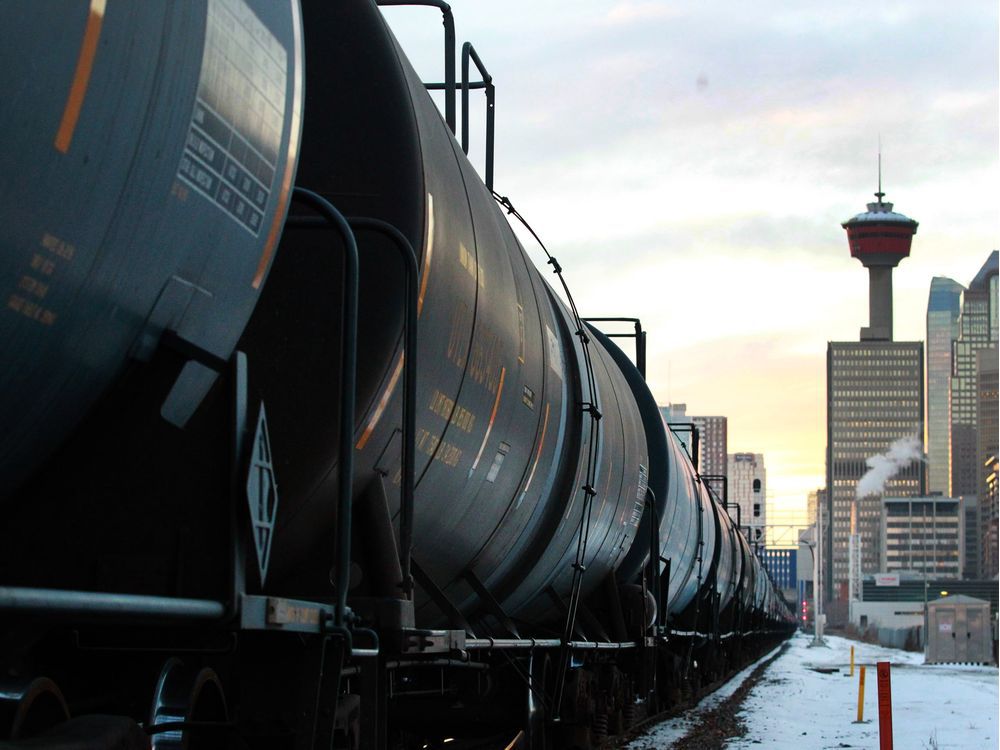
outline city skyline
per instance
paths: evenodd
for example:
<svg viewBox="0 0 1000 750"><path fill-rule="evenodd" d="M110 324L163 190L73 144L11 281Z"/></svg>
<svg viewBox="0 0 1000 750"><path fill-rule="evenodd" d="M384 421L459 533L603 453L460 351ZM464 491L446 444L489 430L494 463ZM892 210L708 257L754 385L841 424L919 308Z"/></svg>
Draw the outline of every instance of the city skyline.
<svg viewBox="0 0 1000 750"><path fill-rule="evenodd" d="M931 277L970 280L998 240L996 216L997 136L997 8L983 2L947 8L931 2L812 4L765 13L739 2L716 5L646 2L508 3L501 14L478 3L453 1L458 40L470 39L496 82L496 190L510 197L559 260L583 315L640 317L648 333L647 378L658 403L686 402L690 413L727 415L729 452L749 450L766 454L773 501L803 507L808 491L824 486L825 343L854 339L867 321L868 274L849 256L842 222L863 210L876 188L878 138L882 141L884 190L900 211L921 221L911 257L895 271L895 339L923 342ZM437 10L386 9L392 27L424 80L442 80L441 28ZM472 163L482 169L482 93L471 91ZM523 243L539 265L540 254L528 237Z"/></svg>

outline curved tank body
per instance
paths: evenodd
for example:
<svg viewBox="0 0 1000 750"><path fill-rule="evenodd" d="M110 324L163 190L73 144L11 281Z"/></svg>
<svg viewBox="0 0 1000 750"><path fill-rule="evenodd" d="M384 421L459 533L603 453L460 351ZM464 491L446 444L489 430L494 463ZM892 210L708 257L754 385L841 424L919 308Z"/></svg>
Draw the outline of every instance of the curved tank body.
<svg viewBox="0 0 1000 750"><path fill-rule="evenodd" d="M759 559L755 555L754 564L756 572L755 578L756 582L754 604L755 608L762 611L765 610L770 587L768 578Z"/></svg>
<svg viewBox="0 0 1000 750"><path fill-rule="evenodd" d="M742 574L742 559L737 538L739 534L727 511L720 504L712 503L719 522L722 540L720 555L720 564L717 570L717 584L716 589L720 599L720 608L725 609L733 599L737 592Z"/></svg>
<svg viewBox="0 0 1000 750"><path fill-rule="evenodd" d="M414 245L420 265L414 559L460 608L470 612L479 602L466 578L472 571L514 616L542 618L554 610L553 598L541 595L551 587L560 597L568 594L588 480L596 491L588 518L587 581L594 586L618 565L631 546L645 501L649 457L641 416L628 382L611 354L595 339L588 344L596 392L591 393L582 343L566 307L539 275L398 47L374 4L306 2L303 6L306 34L306 89L326 92L307 101L298 183L330 198L345 214L383 219L397 226ZM318 301L301 294L322 272L336 291L338 270L325 267L331 241L313 230L287 230L263 298L241 344L254 364L250 384L266 403L282 498L268 579L323 587L328 561L336 477L336 381L328 379L340 345L335 332L336 294ZM354 485L360 503L382 475L395 514L400 469L402 284L397 257L383 240L361 232L360 338ZM595 427L579 404L592 401L604 416ZM418 602L418 620L432 623L439 615L434 607ZM596 456L590 481L586 471L591 450ZM358 78L374 83L359 91Z"/></svg>
<svg viewBox="0 0 1000 750"><path fill-rule="evenodd" d="M737 535L737 540L739 544L742 570L742 579L740 593L740 602L744 608L749 608L753 600L754 592L754 588L756 584L755 576L756 572L754 565L754 558L750 549L749 544L742 533Z"/></svg>
<svg viewBox="0 0 1000 750"><path fill-rule="evenodd" d="M712 552L707 549L703 552L700 547L705 528L711 525L714 531L711 509L702 503L695 474L689 458L677 438L665 426L668 443L668 499L666 511L661 517L660 536L663 541L662 557L671 561L668 610L672 613L679 613L685 610L708 577Z"/></svg>
<svg viewBox="0 0 1000 750"><path fill-rule="evenodd" d="M724 609L731 599L734 592L736 583L734 577L737 571L734 556L735 549L732 534L733 526L725 509L715 502L711 502L713 521L716 529L717 547L713 564L715 573L715 590L720 602L720 608ZM702 486L702 490L707 495L707 491Z"/></svg>
<svg viewBox="0 0 1000 750"><path fill-rule="evenodd" d="M0 499L6 496L68 434L133 359L148 359L165 331L216 356L227 359L254 307L280 232L295 171L302 96L301 31L297 0L208 0L180 3L122 3L95 0L73 4L2 5L0 15L7 53L0 81L0 129L5 135L0 151L0 278L2 282L0 378ZM163 414L178 424L185 422L212 384L212 373L193 363L179 378ZM36 51L38 40L46 40L44 54Z"/></svg>

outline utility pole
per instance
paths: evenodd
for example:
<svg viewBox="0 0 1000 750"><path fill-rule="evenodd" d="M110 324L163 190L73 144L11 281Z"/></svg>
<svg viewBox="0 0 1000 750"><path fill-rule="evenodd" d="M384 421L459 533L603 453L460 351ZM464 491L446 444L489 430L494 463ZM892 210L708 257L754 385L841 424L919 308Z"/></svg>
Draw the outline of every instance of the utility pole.
<svg viewBox="0 0 1000 750"><path fill-rule="evenodd" d="M922 548L923 554L923 584L924 602L923 650L926 661L929 640L928 636L929 620L928 597L928 575L927 571L928 561L926 538L926 511L925 509L923 526L924 536ZM933 573L937 573L936 526L936 500L931 497L932 519L932 557ZM912 547L912 534L910 544ZM911 518L913 511L911 509Z"/></svg>
<svg viewBox="0 0 1000 750"><path fill-rule="evenodd" d="M814 600L814 639L811 646L826 646L823 637L823 631L825 623L825 615L823 611L823 600L822 577L823 571L822 567L823 553L823 503L817 502L816 535L816 552L814 562L814 578L813 582Z"/></svg>

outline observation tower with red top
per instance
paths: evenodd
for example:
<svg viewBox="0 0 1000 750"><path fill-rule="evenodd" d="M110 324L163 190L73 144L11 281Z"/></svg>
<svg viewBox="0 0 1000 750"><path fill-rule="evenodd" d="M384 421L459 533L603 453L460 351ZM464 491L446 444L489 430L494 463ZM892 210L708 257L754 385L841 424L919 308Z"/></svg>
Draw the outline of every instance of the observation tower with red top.
<svg viewBox="0 0 1000 750"><path fill-rule="evenodd" d="M892 269L903 259L909 256L912 238L918 228L918 222L898 212L894 212L892 203L883 201L884 193L881 187L881 166L879 158L878 191L874 194L878 201L867 204L867 210L842 223L847 233L851 255L859 259L869 271L869 305L870 309L869 326L861 329L861 340L892 340Z"/></svg>

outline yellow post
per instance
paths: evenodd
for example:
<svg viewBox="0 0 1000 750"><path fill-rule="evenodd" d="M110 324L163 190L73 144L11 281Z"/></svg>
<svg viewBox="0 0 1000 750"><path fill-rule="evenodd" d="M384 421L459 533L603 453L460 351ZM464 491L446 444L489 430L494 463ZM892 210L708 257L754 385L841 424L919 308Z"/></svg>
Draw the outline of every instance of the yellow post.
<svg viewBox="0 0 1000 750"><path fill-rule="evenodd" d="M853 678L854 672L855 654L855 650L854 646L850 646L850 669L849 676Z"/></svg>
<svg viewBox="0 0 1000 750"><path fill-rule="evenodd" d="M863 723L863 711L865 682L865 666L861 664L860 668L859 689L857 711L857 723Z"/></svg>

